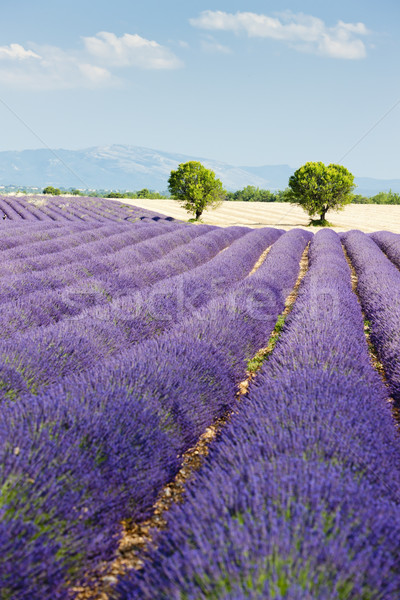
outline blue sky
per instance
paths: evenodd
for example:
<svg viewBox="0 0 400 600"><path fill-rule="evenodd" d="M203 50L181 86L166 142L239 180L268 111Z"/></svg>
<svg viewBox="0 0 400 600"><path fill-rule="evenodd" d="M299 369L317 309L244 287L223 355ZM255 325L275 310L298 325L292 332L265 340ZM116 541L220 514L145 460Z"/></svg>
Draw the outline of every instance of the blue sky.
<svg viewBox="0 0 400 600"><path fill-rule="evenodd" d="M129 144L224 161L236 165L288 164L296 168L309 160L343 163L356 175L400 179L399 141L400 125L400 6L397 0L338 0L334 3L290 0L286 2L222 0L147 0L143 2L128 0L99 1L78 0L3 0L0 24L0 150L16 150L48 146L52 148L81 148L98 145Z"/></svg>

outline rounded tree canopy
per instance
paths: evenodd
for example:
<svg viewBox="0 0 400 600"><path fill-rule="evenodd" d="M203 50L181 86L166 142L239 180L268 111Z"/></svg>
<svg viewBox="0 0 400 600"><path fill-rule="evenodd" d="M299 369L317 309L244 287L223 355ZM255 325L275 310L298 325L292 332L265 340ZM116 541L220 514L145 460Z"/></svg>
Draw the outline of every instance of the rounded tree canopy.
<svg viewBox="0 0 400 600"><path fill-rule="evenodd" d="M321 162L308 162L298 169L289 179L289 191L288 196L291 203L298 204L312 217L316 214L320 216L320 223L324 225L326 212L330 209L337 210L341 209L352 200L352 193L355 187L354 181L354 177L344 166L335 164L330 164L326 166Z"/></svg>
<svg viewBox="0 0 400 600"><path fill-rule="evenodd" d="M151 196L151 192L146 188L143 188L137 192L137 197L140 198L148 198Z"/></svg>
<svg viewBox="0 0 400 600"><path fill-rule="evenodd" d="M171 172L168 182L169 190L174 199L182 203L184 209L194 214L197 221L206 207L217 207L226 196L226 192L223 188L222 182L215 177L215 173L211 170L203 166L200 162L194 161L190 161L179 165L177 170Z"/></svg>
<svg viewBox="0 0 400 600"><path fill-rule="evenodd" d="M126 197L125 194L118 192L111 192L105 197L107 198L122 199Z"/></svg>
<svg viewBox="0 0 400 600"><path fill-rule="evenodd" d="M44 194L57 195L61 195L61 191L59 188L55 188L52 186L46 186L48 187L44 188L42 193Z"/></svg>

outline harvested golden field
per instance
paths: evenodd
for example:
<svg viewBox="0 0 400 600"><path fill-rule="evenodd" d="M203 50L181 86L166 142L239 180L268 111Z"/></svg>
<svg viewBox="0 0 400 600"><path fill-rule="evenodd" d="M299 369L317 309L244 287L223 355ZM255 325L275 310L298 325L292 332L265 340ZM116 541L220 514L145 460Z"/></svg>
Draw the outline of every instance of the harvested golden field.
<svg viewBox="0 0 400 600"><path fill-rule="evenodd" d="M308 215L299 207L284 203L243 202L225 201L218 209L205 211L201 219L205 223L220 226L242 225L252 227L259 227L272 226L287 230L296 227L307 227ZM384 205L365 205L356 204L347 206L343 211L328 213L327 218L334 225L332 229L338 232L356 229L366 232L385 230L400 233L400 206ZM180 207L179 203L173 200L131 199L125 199L121 202L162 213L177 219L187 220L189 216L187 212ZM319 227L312 230L317 231Z"/></svg>

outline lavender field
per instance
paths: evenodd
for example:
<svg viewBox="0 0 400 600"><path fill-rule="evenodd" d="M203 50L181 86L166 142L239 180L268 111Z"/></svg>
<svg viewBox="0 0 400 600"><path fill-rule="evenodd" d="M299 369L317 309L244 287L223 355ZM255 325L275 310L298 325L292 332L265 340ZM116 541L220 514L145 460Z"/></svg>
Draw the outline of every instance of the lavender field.
<svg viewBox="0 0 400 600"><path fill-rule="evenodd" d="M400 235L383 231L376 233L292 230L188 224L148 210L113 201L91 198L0 197L0 322L0 600L264 600L398 600L400 596L400 442L398 412L400 404ZM155 503L181 472L186 454L194 450L203 434L218 423L217 432L199 468L186 477L184 496L166 512L163 529L154 518ZM138 562L117 567L125 531L150 522L149 543L137 547Z"/></svg>

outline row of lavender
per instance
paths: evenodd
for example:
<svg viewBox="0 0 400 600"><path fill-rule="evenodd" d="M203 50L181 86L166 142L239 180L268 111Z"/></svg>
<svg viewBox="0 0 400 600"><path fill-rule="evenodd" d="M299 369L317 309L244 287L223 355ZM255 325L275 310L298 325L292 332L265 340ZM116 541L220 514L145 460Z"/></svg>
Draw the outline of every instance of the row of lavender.
<svg viewBox="0 0 400 600"><path fill-rule="evenodd" d="M183 228L189 230L194 229L186 224L164 222L163 224L137 223L133 228L131 224L103 223L92 222L88 223L32 222L28 224L21 221L1 233L1 249L5 261L21 260L15 264L15 273L29 269L42 270L48 266L41 264L45 255L56 254L60 257L62 252L71 251L90 242L99 242L93 248L87 245L87 249L95 253L98 248L101 254L100 242L108 239L113 246L108 251L117 251L127 245L126 235L130 232L132 236L139 236L139 232L148 232L148 238ZM29 256L33 259L31 263L25 264L22 259L28 260ZM141 241L145 240L147 236L142 236ZM68 256L71 260L75 257Z"/></svg>
<svg viewBox="0 0 400 600"><path fill-rule="evenodd" d="M352 231L342 235L343 241L349 256L356 269L358 280L358 291L365 315L370 323L371 335L371 340L377 351L384 368L392 396L396 404L400 406L400 239L399 235L388 232L379 232L368 236L358 231Z"/></svg>
<svg viewBox="0 0 400 600"><path fill-rule="evenodd" d="M157 534L143 569L121 579L113 597L122 600L165 598L169 600L228 599L324 600L373 599L397 600L400 592L400 570L398 558L398 541L400 534L400 449L398 435L386 399L387 391L370 362L360 305L352 291L350 273L337 233L326 231L315 234L310 247L310 268L300 287L298 298L273 353L250 389L249 396L214 443L203 467L187 487L184 503L169 510L167 531ZM356 256L371 258L366 249L371 241L366 237L351 246L355 234L345 236L346 247ZM357 265L362 290L361 258ZM379 280L371 281L379 289Z"/></svg>
<svg viewBox="0 0 400 600"><path fill-rule="evenodd" d="M116 286L117 293L109 287L96 295L85 285L76 296L68 297L68 287L45 293L27 294L19 300L20 310L15 312L15 302L2 304L3 340L0 345L4 376L2 380L3 395L14 398L28 389L35 390L71 372L86 370L104 358L171 327L185 316L247 274L262 251L281 234L278 230L269 229L252 231L244 228L213 229L177 248L158 260L153 261L166 241L164 236L134 245L132 249L137 258L143 252L148 260L138 265L134 259L129 286ZM120 274L117 252L111 259L117 282ZM99 262L101 270L107 258ZM165 282L165 274L171 275ZM151 245L154 252L149 252Z"/></svg>
<svg viewBox="0 0 400 600"><path fill-rule="evenodd" d="M259 230L244 236L210 262L210 266L188 280L193 285L218 278L218 292L204 284L190 315L177 319L172 326L168 320L164 335L159 335L160 324L146 332L145 337L156 336L153 340L138 339L136 344L101 364L93 364L84 374L66 376L37 396L26 395L16 404L5 406L0 427L9 434L2 449L3 479L7 519L0 534L4 551L0 569L4 581L3 590L17 599L68 598L67 586L79 580L103 560L110 560L117 546L121 518L140 520L148 516L158 491L179 469L181 455L216 417L233 405L238 382L244 377L247 361L269 336L297 277L301 255L311 234L296 230L282 236L277 230ZM258 252L275 241L264 265L255 274L247 278Z"/></svg>
<svg viewBox="0 0 400 600"><path fill-rule="evenodd" d="M243 320L248 319L248 313L250 309L254 318L256 315L256 320L260 320L260 315L262 314L265 301L266 299L275 301L277 295L276 288L270 286L266 294L262 295L261 294L261 298L257 298L257 288L255 287L252 288L252 292L250 295L243 289L242 291L243 293L241 297L237 290L232 290L233 294L231 295L229 300L230 304L226 305L226 302L224 307L225 313L222 311L222 316L226 313L226 307L228 306L232 307L238 305L238 298L241 298L244 306L247 309L242 311L242 316L245 315ZM173 323L171 323L176 315L176 311L174 307L176 303L176 294L171 307L168 309L160 320L163 321L167 320L166 324L162 322L150 327L150 329L145 330L145 335L142 337L146 337L154 335L163 329L169 329ZM231 325L236 323L232 320L227 322L229 326L222 330L224 334L220 340L220 347L226 350L231 343L231 356L234 356L234 352L241 346L237 346L235 338L232 339L230 328ZM225 267L223 270L221 291L222 293L227 291L229 286L235 281L235 276L233 279L229 277L227 278L228 271L227 266L232 267L232 257L234 256L235 252L230 256L225 254ZM193 304L192 308L194 308L208 302L206 301L214 295L205 293L207 290L207 285L205 290L204 288L205 286L201 284L199 278L195 279L191 278L187 281L200 283L199 291L200 301L196 305L197 299L197 291L194 295L195 301ZM208 325L205 331L201 331L202 338L204 337L204 333L210 337L215 337L215 333L217 329L218 320L219 316L217 310L217 319L214 324ZM146 368L146 365L154 355L157 355L157 353L151 345L152 344L148 344L148 351L147 355L146 355L144 346L142 346L143 354L148 357L144 361L144 365ZM165 368L161 368L159 374L160 378L156 386L156 391L159 395L161 392L161 383L159 383L163 380L165 373L169 371L163 369ZM255 350L266 341L264 336L265 332L260 330L259 332L260 336L257 342L254 343L254 348ZM206 319L210 320L210 313L207 313L207 310L211 307L209 306L204 310L197 314L200 316L204 314L203 320L207 323ZM243 373L244 359L245 352L243 353L242 360L242 366L232 365L230 366L235 366L236 371L235 376L239 373ZM105 312L100 318L100 320L106 320L110 317L107 315L111 315L113 319L115 316L115 311L112 313ZM149 389L151 389L151 384L140 391L140 393L143 395L149 394ZM24 339L23 341L22 337L20 341L23 346L29 341L29 336ZM159 355L161 358L167 347L165 346L159 350ZM198 373L201 373L195 369L194 374L195 372L196 377L192 380L189 387L193 387L193 381L197 380L196 378ZM75 327L72 329L72 333L76 335L79 331L79 328ZM241 335L238 328L239 336L239 341L241 341L242 345L245 338ZM170 288L170 294L176 287L176 280ZM198 432L199 430L201 433L201 427L204 426L200 416L199 424L200 423ZM61 362L65 360L65 355L61 355L56 358L61 360ZM177 372L177 364L175 361L174 365L175 365L171 372ZM186 423L190 423L190 419L193 419L193 415L189 415L189 419L183 421ZM83 388L81 388L81 392L83 395L84 391L82 390L86 389L86 382ZM204 397L205 391L204 388L202 392L199 397ZM239 247L239 250L245 250L245 245ZM127 320L121 320L119 324L125 324ZM33 346L37 346L34 342L31 347L32 351L34 352ZM213 266L209 272L208 278L210 275L213 271ZM51 362L48 366L50 371L52 368ZM165 306L161 298L161 300L161 307ZM251 327L247 327L247 332L251 331ZM119 350L124 346L123 344L116 349ZM72 365L70 363L71 371L74 367L73 362ZM53 344L54 340L50 340L49 345ZM180 407L180 413L180 417L182 417L182 410ZM143 315L142 313L142 321L143 317L147 317L146 313ZM184 364L190 364L190 360L189 362L184 361ZM101 328L101 333L104 333L104 328ZM179 330L176 331L179 340ZM127 355L127 359L128 365L130 359ZM249 257L247 257L247 264L249 264ZM133 341L140 341L141 337L139 335L139 339ZM176 405L174 408L176 412L178 409ZM133 379L132 371L131 373L130 378ZM98 382L97 375L94 380ZM95 328L93 328L92 333L95 333ZM160 365L163 366L163 363L161 359ZM184 428L180 425L181 432ZM190 294L191 285L188 288ZM91 349L85 348L86 352ZM107 376L106 379L103 383L107 383ZM257 330L253 326L253 331ZM174 389L172 385L169 389ZM204 411L207 411L207 407L205 407ZM132 326L131 322L128 327ZM222 401L223 395L220 396ZM225 402L224 406L226 406L226 397ZM205 274L203 270L203 278ZM192 360L194 360L194 356L192 356ZM116 374L118 374L118 370L117 368ZM98 394L98 390L96 390L96 394ZM252 238L254 242L255 238ZM137 307L137 301L135 305ZM46 341L49 341L48 337ZM28 350L28 356L30 353ZM171 354L173 356L173 350ZM150 374L150 380L151 378L151 372ZM195 398L196 396L196 390L195 392ZM200 369L201 364L198 368ZM271 267L271 262L269 266ZM161 329L159 328L161 324ZM102 357L99 355L100 359ZM253 261L254 254L252 259ZM182 357L179 359L182 360ZM289 287L287 291L289 291ZM17 257L20 258L20 256ZM279 278L279 272L278 275ZM204 360L203 363L204 366Z"/></svg>
<svg viewBox="0 0 400 600"><path fill-rule="evenodd" d="M4 468L3 473L2 484L3 500L4 504L2 503L3 508L8 505L10 498L9 494L18 494L18 501L22 503L19 507L24 506L25 510L31 511L29 515L33 515L33 519L22 518L21 524L27 522L31 528L31 532L35 530L35 526L37 526L37 520L42 518L40 509L35 511L35 506L36 496L40 497L40 490L43 491L40 486L41 480L35 481L28 477L24 466L19 472L19 476L15 478L15 474L13 475L7 472L7 460L2 464ZM239 231L234 229L231 232L221 230L217 232L219 235L219 239L214 236L214 243L208 242L208 245L206 241L201 249L204 252L200 252L196 259L197 263L201 259L206 260L228 245L230 241L247 232L248 230ZM3 448L7 451L11 448L11 452L17 457L16 460L20 462L19 456L23 454L24 447L21 441L21 437L23 441L26 432L16 430L17 440L20 440L15 443L11 443L10 434L11 427L10 426L10 420L3 422L4 426L2 429L2 443L7 445ZM22 427L28 428L28 431L35 427L35 420L30 412L32 408L31 404L27 407L28 415L24 409L24 405L19 404L16 410L18 411L22 409L21 419L20 423ZM8 579L12 579L14 582L15 576L15 568L17 563L13 563L6 551L6 562L4 565L4 569L10 571L3 577L4 584L3 593L6 593L7 586L6 584ZM150 233L149 226L145 227L142 224L138 233L137 227L135 228L136 236L139 232L139 237L136 237L136 241L146 239L151 237ZM43 467L43 463L47 464L46 456L39 456L34 453L33 454L37 460L30 468L31 472L36 468L41 471ZM17 579L17 588L20 589L20 593L26 594L26 597L30 597L30 585L23 583ZM163 249L162 238L166 237L162 234L165 228L161 229L157 226L158 237L156 241L157 243L157 247ZM28 504L26 503L27 499L24 495L24 484L27 477L29 484L29 496L32 496L32 500ZM3 361L3 382L9 384L10 382L10 368L7 373L7 365L6 366ZM7 522L5 520L5 527L7 526L8 534L11 534L10 541L14 550L15 550L15 537L12 536L13 528L8 529ZM150 435L152 430L152 423L151 419L148 419L147 428L144 428L143 433L144 434ZM32 554L26 551L26 547L24 547L23 552L29 563L32 562L35 564L35 555L32 561ZM51 468L51 474L46 472L47 483L51 483L53 481L52 476L52 470L55 465L52 462L48 463ZM71 468L69 461L75 464L73 457L68 452L68 447L66 453L67 460L66 469ZM52 581L51 568L51 560L50 562L50 574L47 569L43 571L41 579L49 577L50 581ZM135 432L133 428L140 427L140 419L134 420L134 413L131 428L131 433ZM199 235L203 228L190 227L191 233L194 233L194 237ZM31 571L28 568L28 573L24 576L28 582L32 575ZM28 454L24 453L24 458L29 461L33 460L28 451ZM40 584L37 590L37 597L42 597L42 592ZM37 263L40 263L40 258L36 261L32 261L32 266L44 266ZM58 449L58 455L64 454L64 449L61 445ZM80 465L80 469L85 473L85 465L81 460ZM26 367L20 359L18 367L20 369ZM135 244L136 251L140 246L143 250L143 244ZM29 351L28 347L26 355L27 356L32 359L32 355ZM55 262L60 261L60 255L63 252L59 252ZM153 256L149 256L149 252L146 253L146 258L150 261ZM52 365L46 364L44 366L48 368L51 373ZM24 298L22 295L21 302L21 306L25 306ZM34 447L38 453L40 447L40 443ZM129 234L132 235L133 231L132 225L129 228ZM53 597L53 591L50 587L49 597ZM69 414L68 406L64 405L64 410ZM137 260L132 262L136 265L141 261ZM63 500L55 493L58 501ZM38 492L36 495L35 492L36 486L38 486ZM90 248L91 251L95 250L92 245ZM79 475L79 471L75 471L77 477ZM26 593L21 591L26 587ZM162 451L162 444L158 449ZM14 484L10 488L10 481ZM45 250L49 250L48 246L47 244ZM168 451L166 454L166 459L168 459ZM79 435L79 430L74 432ZM46 449L51 452L51 447ZM68 500L72 500L71 495L70 495ZM9 594L14 595L14 590ZM188 252L190 257L190 249L188 248ZM3 266L8 263L3 262ZM35 438L34 438L37 443L39 441ZM35 482L34 486L30 485ZM211 230L215 228L207 228ZM189 247L189 243L185 246ZM28 256L31 252L27 252ZM138 258L137 254L134 258ZM14 347L12 343L10 347ZM93 418L91 414L89 418ZM169 471L172 467L168 467ZM17 341L14 338L13 342ZM145 461L145 456L142 457ZM114 517L117 518L117 513ZM47 258L49 253L47 251ZM54 254L50 256L53 258ZM7 356L5 361L7 363ZM4 373L4 366L6 371ZM112 506L108 508L111 510ZM54 561L54 554L52 558ZM215 234L215 231L211 232ZM63 240L65 242L65 236ZM118 241L121 241L119 237ZM148 249L148 243L147 245L147 251ZM20 254L18 253L18 259ZM97 257L101 259L101 256ZM12 256L7 258L13 258ZM25 264L23 266L29 266ZM20 269L23 271L26 269ZM74 332L78 334L78 331ZM100 347L100 353L102 350ZM21 465L18 466L21 469ZM103 502L105 499L103 496ZM41 541L43 542L43 537ZM21 589L19 586L20 583ZM32 438L31 441L33 443ZM111 444L112 440L110 440ZM29 539L29 532L28 537Z"/></svg>
<svg viewBox="0 0 400 600"><path fill-rule="evenodd" d="M178 273L203 263L211 258L233 241L249 231L244 228L229 228L223 231L209 226L189 227L177 224L160 227L156 225L125 226L115 225L106 229L113 235L69 249L69 245L81 234L65 237L52 243L45 242L41 245L46 253L41 254L37 243L27 248L29 258L11 256L13 249L3 252L4 258L0 273L5 280L0 298L2 304L3 336L8 337L17 331L56 322L63 318L76 317L86 305L109 303L115 298L125 296L139 288L168 276L168 265L171 264L170 273ZM17 298L23 305L23 311L9 320ZM164 259L168 255L168 264ZM57 247L63 250L56 252Z"/></svg>
<svg viewBox="0 0 400 600"><path fill-rule="evenodd" d="M128 222L133 223L140 220L167 221L173 221L174 219L150 210L142 209L119 202L105 199L88 197L62 197L37 196L13 197L0 196L0 221L2 229L6 229L22 220L32 222L39 221L62 222L66 223L73 222Z"/></svg>

